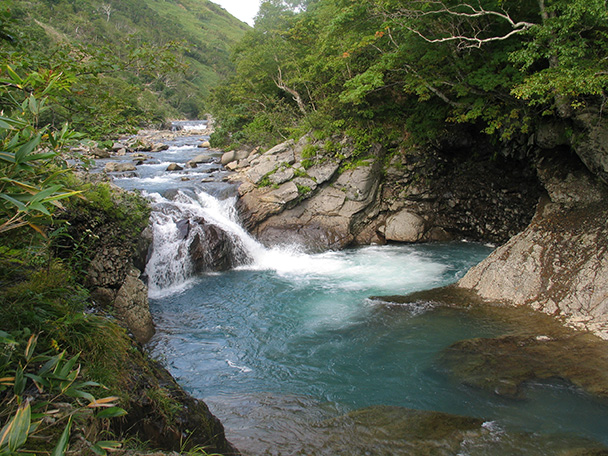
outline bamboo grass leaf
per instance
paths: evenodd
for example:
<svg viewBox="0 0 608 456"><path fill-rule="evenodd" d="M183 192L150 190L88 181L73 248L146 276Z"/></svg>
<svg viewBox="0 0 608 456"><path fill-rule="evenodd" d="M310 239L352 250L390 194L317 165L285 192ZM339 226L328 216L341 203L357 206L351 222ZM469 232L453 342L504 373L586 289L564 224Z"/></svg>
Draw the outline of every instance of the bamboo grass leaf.
<svg viewBox="0 0 608 456"><path fill-rule="evenodd" d="M69 439L71 431L72 423L72 416L70 416L69 420L58 442L51 455L52 456L64 456L67 449L69 443Z"/></svg>
<svg viewBox="0 0 608 456"><path fill-rule="evenodd" d="M31 410L29 401L25 401L18 409L14 416L4 427L0 432L0 449L6 446L11 452L15 452L19 448L26 442L31 426Z"/></svg>

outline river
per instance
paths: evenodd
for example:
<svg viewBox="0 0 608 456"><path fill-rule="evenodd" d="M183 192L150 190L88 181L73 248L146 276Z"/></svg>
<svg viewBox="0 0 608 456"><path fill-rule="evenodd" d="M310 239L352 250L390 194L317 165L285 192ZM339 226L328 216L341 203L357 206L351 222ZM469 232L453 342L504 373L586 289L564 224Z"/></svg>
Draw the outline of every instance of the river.
<svg viewBox="0 0 608 456"><path fill-rule="evenodd" d="M389 303L370 298L381 295L400 295L451 284L492 251L491 246L462 242L441 244L370 246L310 255L296 246L266 249L239 227L234 186L223 181L226 174L215 162L176 172L166 172L169 163L183 163L206 151L196 147L205 137L190 135L168 140L169 147L138 167L137 176L116 177L114 182L124 188L144 190L154 204L155 251L147 266L151 307L158 330L149 347L154 357L162 361L181 384L196 397L203 399L224 423L228 439L248 455L343 454L554 454L564 448L594 447L594 440L608 445L608 405L559 380L528 384L525 398L505 398L457 382L440 360L442 351L458 340L501 335L511 323L493 317L423 301L406 304ZM228 271L194 275L179 222L201 218L223 230L243 253L238 266ZM442 412L480 418L484 432L464 435L456 444L433 437L432 450L412 446L393 424L402 420L410 430L413 424L404 418L410 409ZM357 413L365 415L364 431L358 428Z"/></svg>

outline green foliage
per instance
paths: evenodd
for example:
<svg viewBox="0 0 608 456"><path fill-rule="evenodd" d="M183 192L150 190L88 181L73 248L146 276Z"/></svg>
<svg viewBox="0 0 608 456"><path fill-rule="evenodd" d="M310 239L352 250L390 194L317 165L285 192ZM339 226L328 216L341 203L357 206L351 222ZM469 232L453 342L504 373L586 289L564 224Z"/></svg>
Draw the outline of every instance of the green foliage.
<svg viewBox="0 0 608 456"><path fill-rule="evenodd" d="M78 194L80 192L67 190L61 182L61 176L66 170L57 167L59 155L64 145L75 136L65 125L60 131L54 132L45 128L37 129L25 119L29 116L23 115L24 119L11 119L0 116L0 200L0 234L26 225L42 233L41 225L49 222L54 209L62 207L60 201ZM23 113L29 112L31 116L30 121L35 122L44 105L45 97L39 100L32 94L22 104Z"/></svg>
<svg viewBox="0 0 608 456"><path fill-rule="evenodd" d="M506 140L532 131L541 114L568 116L575 110L590 104L603 105L608 82L604 59L608 50L607 7L603 0L547 0L543 2L505 2L498 0L432 2L391 0L377 1L317 0L295 11L287 2L273 1L264 2L254 30L248 33L235 52L236 75L216 90L213 108L224 129L216 144L257 142L268 146L285 136L285 131L267 129L263 117L273 114L278 103L291 105L291 112L284 111L281 123L292 129L292 136L318 130L323 138L348 131L354 134L361 155L369 144L364 138L371 130L375 139L388 146L396 136L430 143L443 135L450 124L468 124L500 140ZM293 93L298 93L305 110L301 109ZM462 15L474 11L480 14Z"/></svg>
<svg viewBox="0 0 608 456"><path fill-rule="evenodd" d="M68 449L69 439L74 427L82 427L87 420L94 419L104 420L124 415L126 411L116 406L117 397L111 396L96 398L91 391L103 387L99 383L81 380L80 369L78 362L79 354L69 358L66 351L37 351L39 335L33 335L27 330L10 333L0 330L0 402L1 406L0 421L4 426L0 432L0 455L30 453L39 449L36 438L54 442L53 456L63 456ZM100 455L107 455L107 450L119 448L121 444L115 441L101 441L94 443L86 441L91 450Z"/></svg>
<svg viewBox="0 0 608 456"><path fill-rule="evenodd" d="M232 71L227 49L243 35L247 27L207 0L193 1L159 0L107 2L57 0L53 2L42 1L4 0L0 6L0 67L10 64L18 75L30 75L40 71L41 77L55 77L69 80L65 90L49 101L47 113L41 120L55 125L68 121L75 128L95 138L131 132L143 125L159 125L169 117L197 117L205 112L205 99L211 87ZM0 98L0 110L4 107Z"/></svg>

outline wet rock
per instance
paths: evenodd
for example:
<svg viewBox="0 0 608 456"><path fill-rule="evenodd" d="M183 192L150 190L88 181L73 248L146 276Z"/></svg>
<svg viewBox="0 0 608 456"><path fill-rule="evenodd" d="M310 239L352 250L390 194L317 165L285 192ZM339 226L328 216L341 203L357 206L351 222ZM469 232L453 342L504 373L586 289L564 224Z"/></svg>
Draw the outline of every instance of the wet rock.
<svg viewBox="0 0 608 456"><path fill-rule="evenodd" d="M527 382L551 379L564 379L590 393L602 397L608 397L608 357L605 345L589 334L572 332L558 335L511 335L495 338L484 338L461 341L452 345L442 353L441 361L462 383L490 391L501 396L520 398L525 397L525 386Z"/></svg>
<svg viewBox="0 0 608 456"><path fill-rule="evenodd" d="M524 455L529 456L564 455L607 455L608 451L605 446L587 439L564 435L511 432L483 419L433 411L426 411L387 406L376 406L355 410L345 414L332 409L329 404L320 404L303 397L266 394L242 395L232 402L230 398L212 399L210 405L227 417L225 421L226 432L240 449L249 456L278 456L297 455L334 456L338 455L361 456L411 456L415 455L442 456L466 455L475 456L501 456Z"/></svg>
<svg viewBox="0 0 608 456"><path fill-rule="evenodd" d="M143 161L153 158L150 155L142 153L133 153L132 155L131 153L131 158L135 161Z"/></svg>
<svg viewBox="0 0 608 456"><path fill-rule="evenodd" d="M190 220L186 219L187 220L181 220L176 223L176 224L181 241L182 240L187 238L190 232Z"/></svg>
<svg viewBox="0 0 608 456"><path fill-rule="evenodd" d="M227 455L240 455L239 451L226 439L224 428L220 422L210 411L205 403L195 399L186 393L160 364L138 353L130 353L129 363L125 368L125 382L129 389L125 401L120 404L128 411L127 415L119 420L112 420L115 430L119 433L136 437L142 441L150 442L152 447L181 453L190 450L199 450L203 448L209 453Z"/></svg>
<svg viewBox="0 0 608 456"><path fill-rule="evenodd" d="M111 155L109 150L100 148L98 147L94 147L90 149L89 154L90 155L95 158L100 159L109 158Z"/></svg>
<svg viewBox="0 0 608 456"><path fill-rule="evenodd" d="M182 171L184 168L181 166L175 163L170 163L172 164L169 164L166 170L167 171L173 172L174 171Z"/></svg>
<svg viewBox="0 0 608 456"><path fill-rule="evenodd" d="M199 164L207 163L211 163L215 161L215 157L213 155L205 154L201 154L194 157L196 158L191 159L188 163Z"/></svg>
<svg viewBox="0 0 608 456"><path fill-rule="evenodd" d="M243 251L228 234L216 226L208 223L202 218L189 221L189 231L188 235L192 238L189 249L189 254L193 264L195 272L224 271L237 266L247 259L246 255Z"/></svg>
<svg viewBox="0 0 608 456"><path fill-rule="evenodd" d="M459 341L444 350L437 361L448 373L461 383L509 398L525 398L527 382L533 381L556 380L565 381L589 393L602 398L608 397L608 342L590 333L564 327L560 321L524 306L515 307L485 303L475 292L455 286L451 286L400 296L372 297L375 302L383 302L394 310L410 311L414 306L424 306L448 312L464 312L472 317L491 322L500 322L504 332L501 336L490 338L478 338Z"/></svg>
<svg viewBox="0 0 608 456"><path fill-rule="evenodd" d="M135 171L137 170L136 166L132 163L124 163L110 162L105 165L104 170L106 172L126 172Z"/></svg>

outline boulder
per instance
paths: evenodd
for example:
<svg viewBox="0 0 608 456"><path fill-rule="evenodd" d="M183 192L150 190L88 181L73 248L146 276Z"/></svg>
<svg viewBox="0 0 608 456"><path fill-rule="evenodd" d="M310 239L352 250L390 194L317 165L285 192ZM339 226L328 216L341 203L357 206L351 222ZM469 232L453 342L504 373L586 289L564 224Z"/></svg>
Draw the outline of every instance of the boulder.
<svg viewBox="0 0 608 456"><path fill-rule="evenodd" d="M182 171L184 168L181 166L175 163L170 163L172 164L169 164L166 170L167 171Z"/></svg>
<svg viewBox="0 0 608 456"><path fill-rule="evenodd" d="M210 148L211 146L210 142L208 141L203 141L196 147L201 148Z"/></svg>
<svg viewBox="0 0 608 456"><path fill-rule="evenodd" d="M194 271L198 273L213 271L224 271L232 268L240 264L248 258L241 248L235 244L234 240L225 232L215 225L208 223L202 218L197 219L189 221L186 235L191 237L192 241L189 247L189 255L194 267ZM180 233L185 233L185 228L183 224L180 229Z"/></svg>
<svg viewBox="0 0 608 456"><path fill-rule="evenodd" d="M105 165L104 170L106 172L124 172L135 171L137 170L136 166L132 163L124 163L110 162Z"/></svg>
<svg viewBox="0 0 608 456"><path fill-rule="evenodd" d="M562 317L568 325L589 330L608 340L608 225L608 188L593 177L581 164L570 161L559 164L548 159L539 163L539 173L548 191L548 195L541 200L534 219L528 228L492 253L488 258L470 270L458 284L459 287L472 290L485 300L501 302L518 306L526 305L549 314Z"/></svg>
<svg viewBox="0 0 608 456"><path fill-rule="evenodd" d="M231 162L246 159L250 156L250 152L246 150L242 150L236 151L235 150L224 153L221 158L221 164L226 165Z"/></svg>
<svg viewBox="0 0 608 456"><path fill-rule="evenodd" d="M131 268L123 284L118 291L114 303L114 308L117 318L124 323L139 343L144 344L148 342L154 334L155 330L150 310L147 296L148 292L147 286L139 279L140 271L134 268Z"/></svg>
<svg viewBox="0 0 608 456"><path fill-rule="evenodd" d="M165 144L157 143L158 144L153 144L150 150L153 153L162 151L167 150L169 149L169 145Z"/></svg>
<svg viewBox="0 0 608 456"><path fill-rule="evenodd" d="M111 155L109 150L100 148L98 147L94 147L90 149L89 154L93 157L98 159L102 159L109 158Z"/></svg>
<svg viewBox="0 0 608 456"><path fill-rule="evenodd" d="M387 241L408 242L416 242L422 239L425 233L425 222L423 218L416 214L407 210L403 210L398 213L393 215L387 219L384 231L384 235Z"/></svg>
<svg viewBox="0 0 608 456"><path fill-rule="evenodd" d="M211 163L215 161L215 157L213 155L205 154L199 154L194 158L189 161L189 163L201 164L206 163Z"/></svg>
<svg viewBox="0 0 608 456"><path fill-rule="evenodd" d="M150 155L139 152L137 153L135 153L131 154L131 158L135 161L143 161L153 158Z"/></svg>

